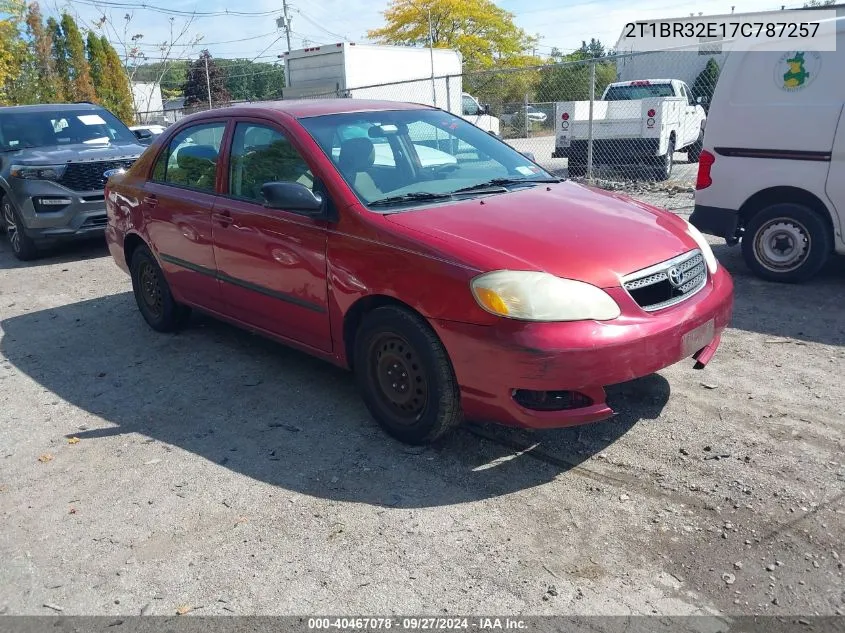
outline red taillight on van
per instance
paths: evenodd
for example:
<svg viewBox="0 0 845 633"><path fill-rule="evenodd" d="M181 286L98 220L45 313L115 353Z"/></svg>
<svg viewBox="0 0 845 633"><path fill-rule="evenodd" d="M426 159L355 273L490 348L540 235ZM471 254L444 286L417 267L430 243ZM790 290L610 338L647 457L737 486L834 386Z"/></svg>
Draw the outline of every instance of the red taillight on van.
<svg viewBox="0 0 845 633"><path fill-rule="evenodd" d="M702 150L699 158L696 188L698 190L704 189L712 185L711 168L715 161L715 156L710 152L706 150Z"/></svg>

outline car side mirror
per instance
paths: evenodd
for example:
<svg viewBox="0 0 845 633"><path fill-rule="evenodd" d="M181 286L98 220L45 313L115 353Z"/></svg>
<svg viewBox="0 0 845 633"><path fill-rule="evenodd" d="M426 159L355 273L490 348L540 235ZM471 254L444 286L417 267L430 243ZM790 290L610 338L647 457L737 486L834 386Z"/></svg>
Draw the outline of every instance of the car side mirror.
<svg viewBox="0 0 845 633"><path fill-rule="evenodd" d="M134 130L133 132L138 139L141 140L147 139L152 137L152 133L148 130Z"/></svg>
<svg viewBox="0 0 845 633"><path fill-rule="evenodd" d="M479 114L484 115L489 115L490 113L490 105L488 104L481 104L479 110Z"/></svg>
<svg viewBox="0 0 845 633"><path fill-rule="evenodd" d="M527 152L521 152L523 156L536 163L536 159L534 154L531 152L525 151Z"/></svg>
<svg viewBox="0 0 845 633"><path fill-rule="evenodd" d="M704 100L702 96L698 96L696 99L696 103L699 104L705 103L704 102Z"/></svg>
<svg viewBox="0 0 845 633"><path fill-rule="evenodd" d="M269 182L262 185L261 192L265 200L265 207L288 211L311 217L317 217L323 214L324 206L323 197L300 183L292 182Z"/></svg>

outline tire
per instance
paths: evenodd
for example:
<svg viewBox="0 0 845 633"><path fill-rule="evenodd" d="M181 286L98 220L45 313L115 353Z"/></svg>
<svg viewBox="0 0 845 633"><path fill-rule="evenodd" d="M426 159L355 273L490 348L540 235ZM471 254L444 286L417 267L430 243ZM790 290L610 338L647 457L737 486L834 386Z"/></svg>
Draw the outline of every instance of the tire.
<svg viewBox="0 0 845 633"><path fill-rule="evenodd" d="M687 152L688 156L688 163L695 163L699 162L700 156L703 149L704 130L702 128L697 139L689 148Z"/></svg>
<svg viewBox="0 0 845 633"><path fill-rule="evenodd" d="M584 163L580 163L574 162L570 159L568 163L568 172L569 178L582 178L586 176L587 172L587 165Z"/></svg>
<svg viewBox="0 0 845 633"><path fill-rule="evenodd" d="M33 240L27 235L23 229L24 225L15 207L7 197L3 197L0 206L2 209L2 222L4 226L7 238L13 254L19 261L30 261L39 257L40 253Z"/></svg>
<svg viewBox="0 0 845 633"><path fill-rule="evenodd" d="M356 335L354 346L353 364L356 381L365 404L374 418L389 435L402 442L413 445L429 444L441 438L460 424L463 420L459 388L447 352L434 332L421 317L401 307L385 306L376 309L366 315Z"/></svg>
<svg viewBox="0 0 845 633"><path fill-rule="evenodd" d="M752 217L745 228L741 242L742 253L747 265L757 277L771 281L793 283L807 281L819 272L833 251L833 239L830 228L820 215L807 206L795 203L780 203L766 207Z"/></svg>
<svg viewBox="0 0 845 633"><path fill-rule="evenodd" d="M661 163L657 173L657 181L665 181L669 179L672 173L674 162L675 142L673 138L670 138L665 156L661 157Z"/></svg>
<svg viewBox="0 0 845 633"><path fill-rule="evenodd" d="M152 329L161 332L171 332L176 331L186 324L191 309L176 302L173 297L162 271L148 247L139 245L132 254L130 268L133 290L139 310L146 321Z"/></svg>

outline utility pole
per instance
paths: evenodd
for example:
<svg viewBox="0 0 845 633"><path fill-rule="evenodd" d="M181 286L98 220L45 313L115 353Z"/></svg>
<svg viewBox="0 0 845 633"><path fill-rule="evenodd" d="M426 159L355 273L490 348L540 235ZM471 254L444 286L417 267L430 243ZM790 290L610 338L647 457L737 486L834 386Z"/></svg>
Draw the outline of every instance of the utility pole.
<svg viewBox="0 0 845 633"><path fill-rule="evenodd" d="M433 30L431 16L431 9L429 5L428 10L429 42L430 54L431 76L432 85L433 105L437 108L437 101L435 77L433 45ZM448 110L448 103L447 108Z"/></svg>
<svg viewBox="0 0 845 633"><path fill-rule="evenodd" d="M287 50L289 54L291 49L290 30L290 20L288 12L287 0L282 0L283 8L283 20L284 24L283 27L285 30L287 45ZM278 26L278 20L277 23Z"/></svg>
<svg viewBox="0 0 845 633"><path fill-rule="evenodd" d="M209 109L213 108L212 100L212 96L210 82L210 78L208 64L208 55L204 56L205 67L205 71L207 83Z"/></svg>

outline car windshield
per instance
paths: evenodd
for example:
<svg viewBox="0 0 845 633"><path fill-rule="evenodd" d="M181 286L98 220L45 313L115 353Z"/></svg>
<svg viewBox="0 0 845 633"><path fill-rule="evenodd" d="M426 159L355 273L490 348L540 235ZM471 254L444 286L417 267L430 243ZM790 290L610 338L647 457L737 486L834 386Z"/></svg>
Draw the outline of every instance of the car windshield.
<svg viewBox="0 0 845 633"><path fill-rule="evenodd" d="M604 100L610 101L637 100L658 97L670 97L675 95L671 84L667 83L661 83L659 84L643 84L629 85L611 86L608 90Z"/></svg>
<svg viewBox="0 0 845 633"><path fill-rule="evenodd" d="M81 110L68 110L36 112L28 111L8 112L0 114L0 149L7 151L28 148L83 144L133 143L137 142L133 133L111 113L105 110L79 109Z"/></svg>
<svg viewBox="0 0 845 633"><path fill-rule="evenodd" d="M409 110L357 112L302 118L300 122L334 163L341 175L364 204L378 212L393 212L402 207L435 204L444 200L504 192L513 187L536 186L536 182L557 181L554 177L508 145L459 117L440 110Z"/></svg>

